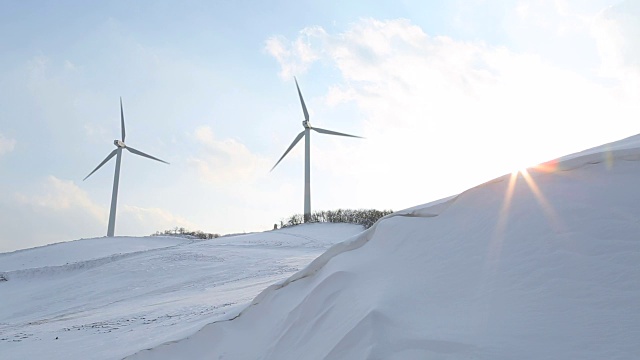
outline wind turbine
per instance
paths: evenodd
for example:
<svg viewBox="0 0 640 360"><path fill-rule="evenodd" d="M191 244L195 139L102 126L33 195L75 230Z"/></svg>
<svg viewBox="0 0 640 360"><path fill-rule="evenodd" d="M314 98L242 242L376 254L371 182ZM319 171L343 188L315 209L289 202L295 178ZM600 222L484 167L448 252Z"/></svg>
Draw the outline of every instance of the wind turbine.
<svg viewBox="0 0 640 360"><path fill-rule="evenodd" d="M272 171L302 138L304 135L305 141L305 183L304 206L304 221L309 222L311 214L310 195L310 134L311 130L324 134L360 138L360 136L351 135L314 127L312 127L309 121L309 115L302 95L297 82L297 79L294 77L298 93L302 107L305 120L302 122L304 129L301 133L300 132L289 147L271 170Z"/></svg>
<svg viewBox="0 0 640 360"><path fill-rule="evenodd" d="M116 147L93 171L83 179L83 182L113 157L116 156L116 162L114 179L110 211L107 236L112 238L114 235L117 200L122 150L125 149L134 154L158 161L168 164L168 162L162 160L144 153L129 146L125 145L125 132L124 117L122 104L122 100L120 97L121 119L121 130L122 140L114 140L114 144Z"/></svg>

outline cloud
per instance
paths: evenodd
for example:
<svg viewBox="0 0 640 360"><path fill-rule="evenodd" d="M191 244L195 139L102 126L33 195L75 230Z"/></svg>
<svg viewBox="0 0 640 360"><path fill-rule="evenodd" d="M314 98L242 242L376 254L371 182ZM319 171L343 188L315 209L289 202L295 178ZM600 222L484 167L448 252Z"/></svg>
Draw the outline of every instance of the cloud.
<svg viewBox="0 0 640 360"><path fill-rule="evenodd" d="M294 76L304 73L312 63L319 59L319 55L313 49L310 41L320 35L324 34L324 30L319 27L311 27L301 30L298 38L293 41L289 41L285 38L281 36L273 36L267 39L265 46L265 50L278 61L281 66L280 76L284 79L289 79Z"/></svg>
<svg viewBox="0 0 640 360"><path fill-rule="evenodd" d="M3 226L0 230L0 252L37 246L55 242L66 241L82 238L105 236L109 213L107 207L98 204L90 198L87 192L76 185L73 181L60 179L54 176L49 176L37 183L32 191L0 194L0 215L3 219ZM144 208L121 204L118 209L116 225L116 235L148 235L160 230L168 229L178 226L194 228L190 222L165 210L157 208Z"/></svg>
<svg viewBox="0 0 640 360"><path fill-rule="evenodd" d="M362 128L367 139L359 143L331 139L331 146L322 150L324 157L314 160L314 165L330 172L334 182L352 182L361 179L353 194L361 204L371 203L374 198L380 203L413 205L417 202L447 195L499 175L561 155L633 134L639 129L632 125L640 111L633 85L638 80L621 78L615 83L601 81L595 73L585 75L558 65L538 54L527 52L521 53L503 46L493 46L482 42L462 41L443 36L431 36L408 20L387 20L363 19L341 33L331 34L321 29L303 32L305 42L313 45L311 52L323 56L317 60L337 68L343 79L330 87L324 99L329 106L320 109L326 114L330 105L355 104L363 121ZM300 61L294 58L282 64L283 71ZM402 178L400 188L389 188L393 178ZM321 196L323 200L334 196L328 193Z"/></svg>
<svg viewBox="0 0 640 360"><path fill-rule="evenodd" d="M597 42L598 50L602 60L601 71L603 75L622 77L628 76L632 73L637 76L640 74L640 44L637 39L640 38L640 3L628 1L624 1L619 4L608 8L600 13L594 20L592 24L592 33Z"/></svg>
<svg viewBox="0 0 640 360"><path fill-rule="evenodd" d="M38 194L32 194L26 195L18 192L15 197L18 203L30 207L52 212L65 212L75 208L80 209L90 217L98 219L104 216L104 210L92 202L85 191L81 189L72 181L59 179L54 176L48 176L45 180L42 193Z"/></svg>
<svg viewBox="0 0 640 360"><path fill-rule="evenodd" d="M23 191L11 194L4 194L3 199L0 203L0 214L6 222L1 231L0 235L1 251L5 251L92 236L97 236L102 234L106 225L107 211L93 202L86 193L71 181L59 179L53 176L49 176L27 192Z"/></svg>
<svg viewBox="0 0 640 360"><path fill-rule="evenodd" d="M515 7L515 13L518 16L513 19L533 29L543 29L554 33L560 36L569 34L573 32L578 32L583 31L587 28L588 24L585 17L572 11L570 4L565 1L559 0L545 0L536 2L526 1L519 1Z"/></svg>
<svg viewBox="0 0 640 360"><path fill-rule="evenodd" d="M213 131L209 126L201 126L195 130L192 135L200 147L198 155L188 159L188 163L198 171L200 178L206 181L220 185L235 185L251 183L268 172L268 160L260 156L254 154L243 144L233 139L229 139L219 140L215 138Z"/></svg>
<svg viewBox="0 0 640 360"><path fill-rule="evenodd" d="M151 234L157 231L169 230L177 226L192 230L197 230L197 226L183 217L175 215L166 210L158 208L146 208L128 205L123 205L119 211L117 227L119 232L123 234Z"/></svg>
<svg viewBox="0 0 640 360"><path fill-rule="evenodd" d="M14 139L6 138L4 135L0 134L0 156L12 152L14 149L16 144L16 140Z"/></svg>

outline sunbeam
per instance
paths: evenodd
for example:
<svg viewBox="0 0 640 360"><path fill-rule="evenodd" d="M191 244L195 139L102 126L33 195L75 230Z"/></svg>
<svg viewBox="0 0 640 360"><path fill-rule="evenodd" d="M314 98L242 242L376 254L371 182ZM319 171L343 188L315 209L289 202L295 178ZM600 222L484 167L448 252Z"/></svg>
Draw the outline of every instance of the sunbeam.
<svg viewBox="0 0 640 360"><path fill-rule="evenodd" d="M509 179L504 195L498 218L488 250L488 256L489 262L495 266L499 259L505 236L518 178L520 174L525 181L552 227L557 232L561 227L561 223L557 214L527 169L522 169L511 173ZM546 172L557 172L557 161L546 163L546 166L537 169Z"/></svg>
<svg viewBox="0 0 640 360"><path fill-rule="evenodd" d="M518 171L511 173L503 201L494 233L489 250L489 259L493 261L499 258L507 222L509 217L509 212L518 175Z"/></svg>
<svg viewBox="0 0 640 360"><path fill-rule="evenodd" d="M535 196L536 200L542 209L545 215L556 231L560 229L560 220L557 214L538 186L535 181L526 169L520 171L525 181Z"/></svg>

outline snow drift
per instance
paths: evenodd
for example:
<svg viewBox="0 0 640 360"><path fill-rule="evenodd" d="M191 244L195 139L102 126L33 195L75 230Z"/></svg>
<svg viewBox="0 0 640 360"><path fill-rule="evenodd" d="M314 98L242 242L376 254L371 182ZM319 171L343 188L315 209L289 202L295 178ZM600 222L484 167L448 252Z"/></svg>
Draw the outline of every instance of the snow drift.
<svg viewBox="0 0 640 360"><path fill-rule="evenodd" d="M640 137L635 137L569 156L521 173L506 175L451 198L403 211L384 218L367 231L333 247L308 266L285 281L265 289L238 317L210 324L191 337L137 353L132 359L571 359L635 359L640 353L640 160Z"/></svg>

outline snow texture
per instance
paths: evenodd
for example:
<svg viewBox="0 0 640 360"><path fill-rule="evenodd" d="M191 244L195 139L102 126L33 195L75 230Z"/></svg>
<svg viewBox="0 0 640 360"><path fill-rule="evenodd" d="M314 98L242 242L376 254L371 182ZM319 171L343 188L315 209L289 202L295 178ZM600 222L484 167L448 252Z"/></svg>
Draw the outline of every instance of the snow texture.
<svg viewBox="0 0 640 360"><path fill-rule="evenodd" d="M640 136L633 137L549 162L525 173L506 175L471 189L457 196L389 215L365 232L333 247L290 278L265 289L238 316L214 322L187 338L139 352L129 359L492 359L637 359L640 352L640 185Z"/></svg>
<svg viewBox="0 0 640 360"><path fill-rule="evenodd" d="M305 266L330 246L362 231L362 226L343 224L306 225L269 232L219 238L205 241L166 237L129 238L125 237L88 239L55 244L41 247L0 254L0 359L120 359L137 351L191 335L208 323L235 316L265 287L288 277Z"/></svg>

